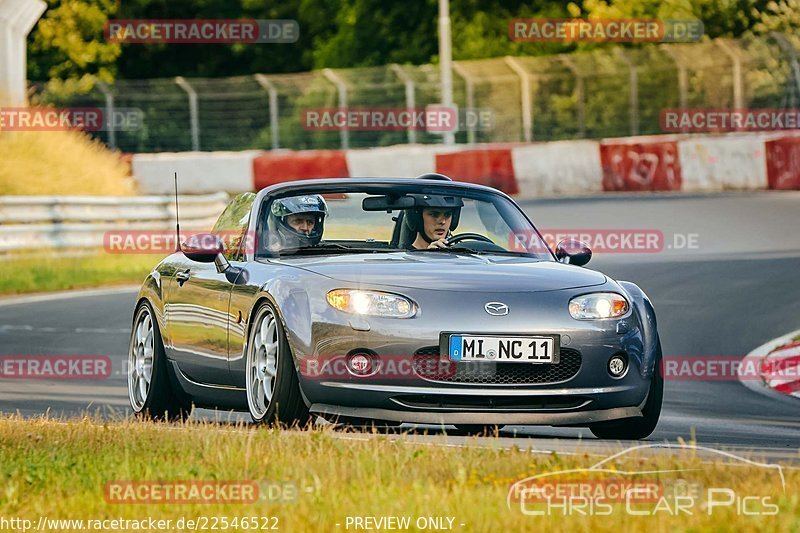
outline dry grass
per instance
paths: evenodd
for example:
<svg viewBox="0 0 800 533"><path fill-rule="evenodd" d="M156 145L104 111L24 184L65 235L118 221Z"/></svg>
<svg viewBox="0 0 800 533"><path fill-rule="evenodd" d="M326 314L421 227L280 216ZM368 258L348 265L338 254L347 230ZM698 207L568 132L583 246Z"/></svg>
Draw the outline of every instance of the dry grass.
<svg viewBox="0 0 800 533"><path fill-rule="evenodd" d="M786 489L783 493L774 471L733 464L727 460L707 460L688 450L668 454L627 456L616 468L634 470L693 469L682 476L704 487L731 487L738 495L768 498L778 509L776 516L744 516L732 505L715 509L711 515L700 505L689 515L675 516L662 510L655 516L630 516L620 503L609 516L568 515L528 516L505 503L510 483L530 475L590 466L599 459L585 455L538 454L493 446L442 447L421 445L380 435L364 439L341 439L343 435L328 428L293 431L194 422L183 425L158 425L121 420L113 422L28 420L0 417L0 517L23 517L37 522L40 516L66 519L218 517L277 517L280 531L345 531L347 516L453 517L455 531L706 531L800 531L800 472L785 468ZM277 502L193 504L118 503L107 500L104 491L107 482L120 481L268 481L292 484L299 492L292 503ZM662 474L647 476L661 480Z"/></svg>
<svg viewBox="0 0 800 533"><path fill-rule="evenodd" d="M127 174L127 166L119 159L119 154L108 150L102 143L93 140L85 134L72 131L54 131L50 132L0 132L0 195L98 195L127 196L135 193L134 181Z"/></svg>

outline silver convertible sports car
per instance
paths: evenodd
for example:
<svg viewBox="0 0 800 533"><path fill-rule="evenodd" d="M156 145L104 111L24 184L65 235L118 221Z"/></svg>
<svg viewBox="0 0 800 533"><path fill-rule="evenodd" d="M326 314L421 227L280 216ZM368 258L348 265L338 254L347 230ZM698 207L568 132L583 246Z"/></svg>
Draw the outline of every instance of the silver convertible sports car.
<svg viewBox="0 0 800 533"><path fill-rule="evenodd" d="M417 178L324 179L283 183L233 198L210 233L188 236L179 251L161 261L146 278L136 301L129 355L128 390L133 412L142 417L173 420L187 417L193 406L248 411L255 422L304 424L318 415L331 421L454 425L464 432L507 425L585 426L600 438L640 439L650 435L659 420L663 393L660 345L653 306L640 287L583 267L592 252L579 241L562 241L552 251L521 208L508 196L492 188L453 181L431 173Z"/></svg>

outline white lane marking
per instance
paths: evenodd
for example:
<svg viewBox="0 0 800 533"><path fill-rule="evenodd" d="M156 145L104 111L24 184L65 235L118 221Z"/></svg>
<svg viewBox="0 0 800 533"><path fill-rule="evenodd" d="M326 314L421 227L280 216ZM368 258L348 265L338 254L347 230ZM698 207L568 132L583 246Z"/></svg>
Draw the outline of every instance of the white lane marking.
<svg viewBox="0 0 800 533"><path fill-rule="evenodd" d="M785 428L800 429L800 421L795 421L784 419L759 419L743 417L707 416L702 416L677 412L674 414L669 414L662 412L658 422L662 421L688 426L686 427L713 424L717 424L740 425L738 426L748 425L761 426L775 428Z"/></svg>
<svg viewBox="0 0 800 533"><path fill-rule="evenodd" d="M101 296L136 292L140 289L140 285L125 285L111 288L85 289L63 291L41 294L7 297L0 298L0 307L4 306L22 304L77 298L96 296Z"/></svg>
<svg viewBox="0 0 800 533"><path fill-rule="evenodd" d="M759 368L760 361L769 355L772 350L790 341L794 338L800 335L800 329L775 339L769 341L753 350L744 357L739 367L740 371L738 378L741 384L752 391L770 398L786 400L792 398L792 396L778 392L773 389L762 379L754 379L750 376L743 375L741 371L746 368Z"/></svg>

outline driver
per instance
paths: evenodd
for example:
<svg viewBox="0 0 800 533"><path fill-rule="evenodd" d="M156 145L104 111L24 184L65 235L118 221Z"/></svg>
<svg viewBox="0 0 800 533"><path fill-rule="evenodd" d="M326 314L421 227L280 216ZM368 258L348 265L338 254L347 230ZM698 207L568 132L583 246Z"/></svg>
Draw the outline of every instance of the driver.
<svg viewBox="0 0 800 533"><path fill-rule="evenodd" d="M284 198L273 201L267 221L267 229L271 238L269 247L274 250L305 247L318 245L323 235L325 218L328 213L326 202L320 195L304 195L295 197Z"/></svg>
<svg viewBox="0 0 800 533"><path fill-rule="evenodd" d="M447 248L446 239L451 236L451 231L456 229L459 221L461 209L464 204L460 197L449 196L427 195L416 195L416 203L417 207L407 210L404 219L404 225L416 236L410 246L415 249Z"/></svg>

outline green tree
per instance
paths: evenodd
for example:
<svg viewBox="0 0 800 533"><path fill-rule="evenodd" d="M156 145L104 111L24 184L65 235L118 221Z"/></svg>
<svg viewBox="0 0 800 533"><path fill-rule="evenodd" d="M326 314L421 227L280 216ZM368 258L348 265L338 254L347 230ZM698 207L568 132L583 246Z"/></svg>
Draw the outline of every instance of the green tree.
<svg viewBox="0 0 800 533"><path fill-rule="evenodd" d="M774 31L786 34L793 42L795 47L800 48L800 0L782 0L780 1L770 1L763 11L754 13L758 18L758 22L753 28L755 33L764 34Z"/></svg>
<svg viewBox="0 0 800 533"><path fill-rule="evenodd" d="M116 4L114 0L47 0L48 7L42 18L35 27L30 38L28 48L28 76L30 80L48 82L48 91L55 93L84 92L90 88L96 80L112 81L116 72L116 63L120 54L120 44L106 42L103 33L108 17L115 12Z"/></svg>
<svg viewBox="0 0 800 533"><path fill-rule="evenodd" d="M295 0L194 0L190 2L167 0L125 0L119 10L118 19L295 19L300 24L300 39L294 44L253 44L249 43L215 44L130 43L122 45L122 54L118 62L119 78L142 78L183 76L190 77L216 77L241 74L298 72L312 70L312 34L301 14L307 12L314 22L314 31L325 39L327 29L332 27L332 19L319 18L321 13L336 12L338 2ZM308 9L299 7L308 3Z"/></svg>
<svg viewBox="0 0 800 533"><path fill-rule="evenodd" d="M338 10L327 9L334 23L333 32L317 33L312 25L313 63L315 68L383 65L389 63L424 63L429 61L438 48L437 16L438 10L437 0L415 0L407 2L387 2L383 0L340 0ZM305 14L326 0L310 0L303 3Z"/></svg>
<svg viewBox="0 0 800 533"><path fill-rule="evenodd" d="M508 35L509 25L513 19L546 18L568 18L570 14L565 3L549 1L487 0L452 0L451 9L454 59L473 59L505 56L506 55L544 55L573 50L575 45L568 43L515 42Z"/></svg>

